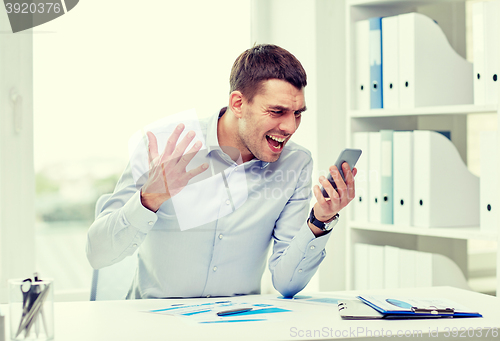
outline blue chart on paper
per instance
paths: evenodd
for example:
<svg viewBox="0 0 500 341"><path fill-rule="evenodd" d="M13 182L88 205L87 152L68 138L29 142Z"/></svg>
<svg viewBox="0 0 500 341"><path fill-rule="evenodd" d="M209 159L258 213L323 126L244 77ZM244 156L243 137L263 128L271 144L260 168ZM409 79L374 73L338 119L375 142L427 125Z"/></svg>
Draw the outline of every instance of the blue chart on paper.
<svg viewBox="0 0 500 341"><path fill-rule="evenodd" d="M204 324L221 323L225 323L242 322L249 322L262 321L266 321L266 319L244 319L240 320L228 320L212 321L208 321L198 322Z"/></svg>
<svg viewBox="0 0 500 341"><path fill-rule="evenodd" d="M181 315L188 316L189 316L202 313L210 312L212 310L208 309L210 310L204 310L192 312L186 313Z"/></svg>
<svg viewBox="0 0 500 341"><path fill-rule="evenodd" d="M386 303L387 302L393 305L401 308L410 309L412 308L412 305L406 302L395 299L386 299Z"/></svg>
<svg viewBox="0 0 500 341"><path fill-rule="evenodd" d="M245 312L237 314L234 314L240 316L247 315L266 314L270 313L289 312L290 310L279 308L273 307L275 308L270 308L258 309Z"/></svg>

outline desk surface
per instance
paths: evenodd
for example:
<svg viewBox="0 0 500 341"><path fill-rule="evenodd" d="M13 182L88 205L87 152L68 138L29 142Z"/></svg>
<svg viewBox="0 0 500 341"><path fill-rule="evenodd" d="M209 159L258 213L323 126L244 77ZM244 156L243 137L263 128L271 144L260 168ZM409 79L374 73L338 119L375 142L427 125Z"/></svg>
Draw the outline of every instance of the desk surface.
<svg viewBox="0 0 500 341"><path fill-rule="evenodd" d="M353 338L371 340L379 333L387 336L389 332L395 337L422 331L421 335L415 337L420 340L453 340L452 330L457 331L456 339L485 340L500 340L500 298L449 287L428 288L333 292L318 293L313 296L327 297L354 296L361 294L390 294L396 296L422 296L447 298L453 300L481 313L484 318L417 320L386 320L368 321L342 320L335 307L294 302L269 300L277 296L265 295L244 296L229 298L234 301L270 303L292 310L292 312L282 313L278 321L232 323L204 325L198 324L189 325L183 323L176 317L157 314L145 313L145 310L160 309L179 302L191 304L220 300L220 298L200 299L112 301L55 303L55 341L146 340L277 340L332 339L339 340ZM478 328L496 328L496 334L490 330L487 338L485 329L480 337Z"/></svg>

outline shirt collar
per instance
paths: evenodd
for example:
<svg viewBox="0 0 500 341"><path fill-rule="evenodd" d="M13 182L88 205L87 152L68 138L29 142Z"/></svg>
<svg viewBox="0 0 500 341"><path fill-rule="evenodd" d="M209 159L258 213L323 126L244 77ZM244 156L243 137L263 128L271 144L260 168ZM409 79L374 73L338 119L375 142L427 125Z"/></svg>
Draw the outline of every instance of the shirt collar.
<svg viewBox="0 0 500 341"><path fill-rule="evenodd" d="M206 140L207 151L207 155L209 155L215 151L221 154L225 154L220 147L218 140L217 131L218 120L226 113L227 107L223 107L217 114L212 116L208 122ZM268 162L264 162L257 159L253 159L246 163L246 164L250 165L255 164L262 169L266 168L269 164Z"/></svg>

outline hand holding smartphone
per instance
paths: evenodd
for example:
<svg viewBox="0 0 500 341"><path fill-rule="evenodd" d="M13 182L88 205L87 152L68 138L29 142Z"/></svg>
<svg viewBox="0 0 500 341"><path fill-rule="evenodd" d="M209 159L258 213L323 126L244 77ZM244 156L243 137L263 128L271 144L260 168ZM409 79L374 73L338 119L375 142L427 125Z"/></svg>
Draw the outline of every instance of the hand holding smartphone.
<svg viewBox="0 0 500 341"><path fill-rule="evenodd" d="M360 149L355 149L345 148L340 154L335 164L344 182L346 181L345 176L343 172L342 165L345 162L347 162L351 170L352 170L360 156L362 152ZM337 187L330 173L329 173L327 177L328 180L336 191ZM321 185L320 188L322 193L325 198L329 198L329 196L325 189Z"/></svg>

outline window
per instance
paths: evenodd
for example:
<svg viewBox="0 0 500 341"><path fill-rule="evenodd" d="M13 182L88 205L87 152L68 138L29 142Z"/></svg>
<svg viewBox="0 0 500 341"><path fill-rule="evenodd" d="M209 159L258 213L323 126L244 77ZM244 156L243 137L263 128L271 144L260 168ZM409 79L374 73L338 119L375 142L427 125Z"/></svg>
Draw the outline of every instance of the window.
<svg viewBox="0 0 500 341"><path fill-rule="evenodd" d="M211 115L227 104L230 68L236 57L250 46L250 0L240 1L223 0L211 1L174 1L158 0L139 3L111 0L81 2L72 10L60 18L34 29L34 153L36 181L36 258L38 271L55 279L56 294L76 292L71 298L88 299L92 271L85 257L86 232L94 217L94 204L101 194L112 192L117 179L128 162L128 139L133 133L147 124L167 115L195 107L200 118Z"/></svg>

